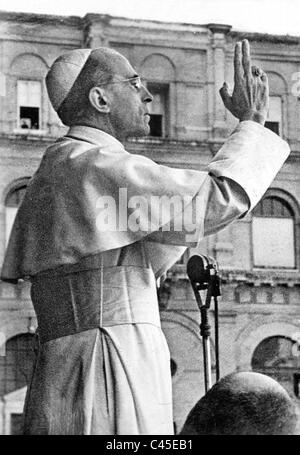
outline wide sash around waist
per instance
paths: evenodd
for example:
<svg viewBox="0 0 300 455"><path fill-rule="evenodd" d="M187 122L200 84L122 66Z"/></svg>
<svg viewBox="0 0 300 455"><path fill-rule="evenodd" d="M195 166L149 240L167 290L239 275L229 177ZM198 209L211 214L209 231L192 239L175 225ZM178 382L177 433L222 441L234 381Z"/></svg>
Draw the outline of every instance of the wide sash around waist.
<svg viewBox="0 0 300 455"><path fill-rule="evenodd" d="M32 280L31 295L38 321L38 329L41 342L45 342L53 339L98 327L106 327L123 324L142 323L149 323L160 327L160 320L157 299L155 278L151 268L131 266L114 266L88 270L84 269L71 273L61 275L50 273L37 276Z"/></svg>

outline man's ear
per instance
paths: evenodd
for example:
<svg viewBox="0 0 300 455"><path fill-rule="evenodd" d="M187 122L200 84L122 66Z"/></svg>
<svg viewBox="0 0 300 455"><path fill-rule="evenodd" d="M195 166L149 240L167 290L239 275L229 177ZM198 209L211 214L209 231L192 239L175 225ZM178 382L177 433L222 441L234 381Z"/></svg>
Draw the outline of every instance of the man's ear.
<svg viewBox="0 0 300 455"><path fill-rule="evenodd" d="M100 87L94 87L90 90L89 95L89 99L91 104L98 112L105 113L109 113L110 109L109 102L104 89Z"/></svg>

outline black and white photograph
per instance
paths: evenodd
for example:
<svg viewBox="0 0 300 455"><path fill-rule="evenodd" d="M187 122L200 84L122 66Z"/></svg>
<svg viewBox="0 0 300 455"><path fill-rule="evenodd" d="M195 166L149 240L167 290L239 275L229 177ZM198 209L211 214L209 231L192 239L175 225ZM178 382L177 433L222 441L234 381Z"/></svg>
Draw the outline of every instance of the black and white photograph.
<svg viewBox="0 0 300 455"><path fill-rule="evenodd" d="M101 435L105 452L192 451L201 436L300 436L300 0L96 0L74 1L0 0L0 435Z"/></svg>

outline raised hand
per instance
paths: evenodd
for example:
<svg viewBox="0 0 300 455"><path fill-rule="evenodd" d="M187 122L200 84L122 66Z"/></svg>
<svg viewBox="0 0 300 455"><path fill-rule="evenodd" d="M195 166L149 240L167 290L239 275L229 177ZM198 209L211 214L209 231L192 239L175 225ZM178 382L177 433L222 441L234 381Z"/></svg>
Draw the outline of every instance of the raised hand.
<svg viewBox="0 0 300 455"><path fill-rule="evenodd" d="M261 69L255 66L251 66L250 48L248 40L243 40L242 42L238 42L235 47L234 58L234 87L232 95L229 94L228 84L224 82L223 86L220 90L221 97L226 108L237 118L241 121L246 120L253 120L263 125L267 116L269 105L269 89L267 76Z"/></svg>

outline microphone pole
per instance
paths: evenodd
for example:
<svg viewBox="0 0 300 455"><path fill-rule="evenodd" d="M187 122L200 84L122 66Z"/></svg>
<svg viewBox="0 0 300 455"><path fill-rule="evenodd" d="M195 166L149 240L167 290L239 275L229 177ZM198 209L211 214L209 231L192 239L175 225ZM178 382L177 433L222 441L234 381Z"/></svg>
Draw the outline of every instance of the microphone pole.
<svg viewBox="0 0 300 455"><path fill-rule="evenodd" d="M218 306L217 297L221 295L220 288L220 280L218 274L218 267L216 261L212 258L201 255L194 255L189 260L187 264L187 273L190 280L198 307L200 311L201 318L200 329L200 334L202 338L203 352L205 389L206 394L212 385L211 368L210 333L210 326L208 318L208 311L210 307L211 299L214 296L215 312L215 344L216 366L216 380L218 381L220 376L219 359L219 345L218 322ZM207 290L205 303L202 302L200 290Z"/></svg>

